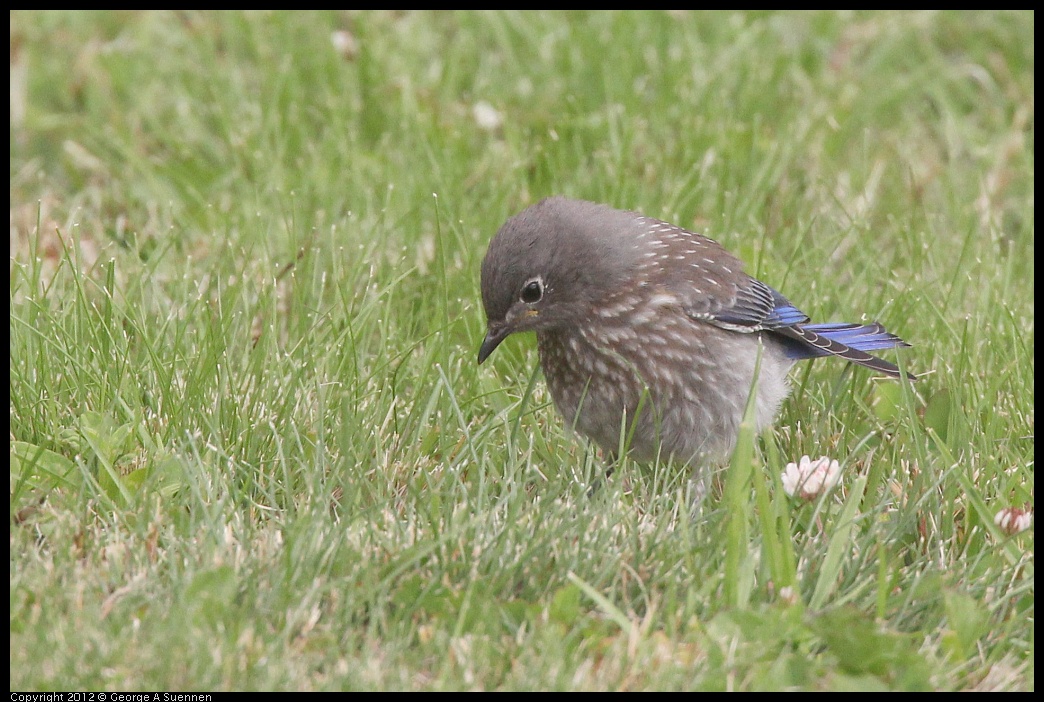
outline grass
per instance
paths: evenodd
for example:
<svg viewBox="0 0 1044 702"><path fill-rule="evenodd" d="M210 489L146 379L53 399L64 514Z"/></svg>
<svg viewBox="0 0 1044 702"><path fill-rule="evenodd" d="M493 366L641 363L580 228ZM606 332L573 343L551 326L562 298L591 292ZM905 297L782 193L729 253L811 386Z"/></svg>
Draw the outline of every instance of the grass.
<svg viewBox="0 0 1044 702"><path fill-rule="evenodd" d="M1034 14L978 13L17 12L11 14L10 504L11 690L450 689L718 689L1033 690L1033 530L1008 537L993 524L998 509L1033 505ZM604 469L599 455L563 427L538 376L533 338L509 339L481 369L474 360L485 327L476 278L486 243L507 216L551 193L594 199L709 232L819 321L877 319L914 344L900 362L925 378L914 385L886 382L828 359L799 367L775 433L750 437L696 519L689 511L688 477L679 467L625 463L592 499L584 487ZM804 453L841 461L842 486L814 503L796 503L781 493L780 472Z"/></svg>

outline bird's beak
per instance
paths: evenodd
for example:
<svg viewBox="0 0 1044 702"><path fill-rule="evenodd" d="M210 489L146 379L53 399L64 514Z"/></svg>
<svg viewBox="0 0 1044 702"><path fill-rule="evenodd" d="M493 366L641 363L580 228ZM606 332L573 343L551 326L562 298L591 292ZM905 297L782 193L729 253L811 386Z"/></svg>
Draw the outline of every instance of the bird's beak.
<svg viewBox="0 0 1044 702"><path fill-rule="evenodd" d="M505 320L500 322L489 322L486 335L479 350L478 363L480 364L511 334L518 331L528 331L533 329L533 320L538 317L540 311L533 309L525 309L524 311L510 310Z"/></svg>
<svg viewBox="0 0 1044 702"><path fill-rule="evenodd" d="M484 361L496 348L512 331L511 325L505 324L496 325L491 323L488 327L487 333L480 347L478 355L478 363L482 364Z"/></svg>

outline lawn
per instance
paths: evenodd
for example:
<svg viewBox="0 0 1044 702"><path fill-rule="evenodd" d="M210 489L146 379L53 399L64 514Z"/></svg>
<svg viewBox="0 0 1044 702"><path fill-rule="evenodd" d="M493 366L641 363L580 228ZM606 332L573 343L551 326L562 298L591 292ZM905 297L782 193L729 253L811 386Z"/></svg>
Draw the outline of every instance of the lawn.
<svg viewBox="0 0 1044 702"><path fill-rule="evenodd" d="M11 12L10 279L10 689L26 691L417 690L1034 690L1033 528L1034 416L1034 14L1030 12L164 12ZM487 243L506 218L552 193L608 203L710 234L818 321L879 320L913 347L883 355L922 377L917 383L890 381L832 358L799 365L774 431L742 437L741 448L698 508L683 466L625 461L591 497L587 488L605 469L605 457L562 424L540 375L533 335L512 337L481 367L475 357L486 328L477 279ZM786 496L781 475L804 455L838 460L841 484L811 501Z"/></svg>

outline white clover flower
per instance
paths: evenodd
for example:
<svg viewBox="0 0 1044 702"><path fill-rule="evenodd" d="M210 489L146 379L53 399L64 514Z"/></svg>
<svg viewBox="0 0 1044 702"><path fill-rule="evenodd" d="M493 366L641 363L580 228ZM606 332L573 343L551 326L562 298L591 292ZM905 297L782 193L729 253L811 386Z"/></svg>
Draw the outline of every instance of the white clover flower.
<svg viewBox="0 0 1044 702"><path fill-rule="evenodd" d="M783 488L788 496L811 500L834 488L838 484L840 477L840 467L838 461L825 456L813 461L807 456L802 456L798 463L788 463L782 477Z"/></svg>
<svg viewBox="0 0 1044 702"><path fill-rule="evenodd" d="M472 115L479 128L488 131L492 131L498 129L501 125L503 121L502 114L487 101L481 100L473 105L472 110Z"/></svg>
<svg viewBox="0 0 1044 702"><path fill-rule="evenodd" d="M336 52L346 59L354 59L358 53L358 43L354 36L349 32L344 30L338 30L331 33L331 42Z"/></svg>
<svg viewBox="0 0 1044 702"><path fill-rule="evenodd" d="M1029 508L1023 509L1015 507L1011 507L1000 510L996 515L994 520L996 525L1004 532L1009 535L1013 535L1026 530L1030 527L1032 519L1033 511Z"/></svg>
<svg viewBox="0 0 1044 702"><path fill-rule="evenodd" d="M783 586L779 592L779 599L784 603L790 605L796 604L799 600L799 596L796 590L793 586Z"/></svg>

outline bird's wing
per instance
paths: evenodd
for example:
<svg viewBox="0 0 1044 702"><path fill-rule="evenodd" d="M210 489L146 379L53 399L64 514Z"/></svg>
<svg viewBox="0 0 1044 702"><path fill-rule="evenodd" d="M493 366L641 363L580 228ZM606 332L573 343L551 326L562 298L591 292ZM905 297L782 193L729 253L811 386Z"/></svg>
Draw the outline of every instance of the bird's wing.
<svg viewBox="0 0 1044 702"><path fill-rule="evenodd" d="M780 293L766 284L747 275L730 286L732 295L705 296L699 308L694 307L689 310L689 315L728 330L746 333L775 330L809 322L809 317L799 310Z"/></svg>
<svg viewBox="0 0 1044 702"><path fill-rule="evenodd" d="M748 278L745 284L737 285L731 299L715 298L713 307L689 315L728 330L746 333L764 331L772 333L783 346L784 353L794 360L833 355L892 377L901 377L899 368L893 364L871 355L867 351L907 346L899 337L889 333L879 324L808 324L810 318L795 307L779 292L756 279Z"/></svg>

